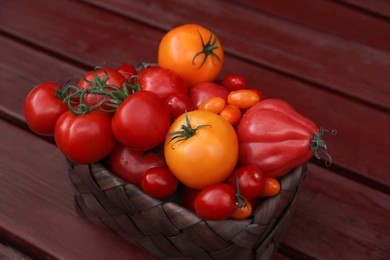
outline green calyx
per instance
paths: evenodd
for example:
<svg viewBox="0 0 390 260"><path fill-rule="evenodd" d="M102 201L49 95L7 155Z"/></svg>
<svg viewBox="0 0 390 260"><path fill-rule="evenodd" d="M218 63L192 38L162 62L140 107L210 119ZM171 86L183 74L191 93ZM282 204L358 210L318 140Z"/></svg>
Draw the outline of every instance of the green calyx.
<svg viewBox="0 0 390 260"><path fill-rule="evenodd" d="M216 35L214 38L212 33L210 33L210 36L207 42L205 43L203 38L200 32L198 31L201 40L202 46L202 50L200 51L193 57L192 64L195 64L195 59L200 55L204 54L204 57L201 64L197 69L201 68L205 63L207 59L210 55L216 57L219 62L222 62L220 58L217 54L214 53L214 50L219 48L221 47L217 44L216 43L217 39L218 39Z"/></svg>
<svg viewBox="0 0 390 260"><path fill-rule="evenodd" d="M90 88L81 89L74 85L70 84L70 82L65 83L63 88L57 88L55 93L58 98L62 99L64 103L68 104L68 109L73 113L77 115L85 114L90 112L95 109L99 109L105 112L114 112L118 107L133 91L129 91L130 86L127 84L123 84L123 88L107 83L108 77L108 73L103 70L104 74L100 79L98 73L99 67L94 68L94 80L90 81L83 76L83 80L89 84ZM92 106L88 106L85 102L86 95L92 95L90 94L103 96L102 100L96 104ZM113 109L103 109L101 106L104 104Z"/></svg>
<svg viewBox="0 0 390 260"><path fill-rule="evenodd" d="M332 131L322 128L324 127L320 127L318 133L313 133L313 138L311 142L311 149L314 153L315 157L320 160L321 160L321 158L319 154L319 151L323 152L326 155L327 159L325 163L329 168L332 164L332 160L331 156L327 150L327 146L324 140L323 139L324 132L334 135L338 132L335 130L330 130Z"/></svg>
<svg viewBox="0 0 390 260"><path fill-rule="evenodd" d="M167 134L166 136L172 136L171 140L169 142L170 144L173 140L174 142L171 147L173 150L174 148L174 144L176 144L178 142L186 140L190 138L195 135L198 129L203 128L208 126L211 127L211 125L200 125L195 128L192 128L189 119L187 112L185 112L186 124L187 125L181 125L181 129L183 129L179 131L175 131Z"/></svg>

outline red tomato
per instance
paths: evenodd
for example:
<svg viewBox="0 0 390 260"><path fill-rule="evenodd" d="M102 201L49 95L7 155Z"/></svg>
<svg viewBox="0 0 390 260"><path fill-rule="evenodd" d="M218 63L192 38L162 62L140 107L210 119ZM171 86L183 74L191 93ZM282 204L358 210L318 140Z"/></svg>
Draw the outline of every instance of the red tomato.
<svg viewBox="0 0 390 260"><path fill-rule="evenodd" d="M138 74L137 73L136 68L132 65L126 64L124 64L122 65L116 69L128 82L134 75Z"/></svg>
<svg viewBox="0 0 390 260"><path fill-rule="evenodd" d="M238 168L230 175L228 179L228 183L233 187L235 187L238 193L237 184L237 179L239 184L239 193L248 200L260 197L263 191L265 183L265 178L266 178L264 174L257 166L253 165L246 165Z"/></svg>
<svg viewBox="0 0 390 260"><path fill-rule="evenodd" d="M106 68L104 69L96 69L92 71L87 72L83 77L78 84L78 89L90 89L99 90L112 91L113 89L111 85L121 89L123 89L123 84L126 83L126 79L117 71L113 69ZM112 104L108 99L110 98L105 95L88 93L84 97L84 103L90 107L95 106L102 102L104 102L100 106L100 108L107 110L113 109L106 104Z"/></svg>
<svg viewBox="0 0 390 260"><path fill-rule="evenodd" d="M142 70L138 73L138 77L139 83L141 90L151 91L157 94L165 101L170 95L177 94L188 95L188 87L186 82L177 74L171 70L166 68L162 68L158 66L153 67L147 68Z"/></svg>
<svg viewBox="0 0 390 260"><path fill-rule="evenodd" d="M112 129L115 136L120 143L130 148L137 150L148 150L154 148L164 141L165 137L170 125L170 115L167 107L161 98L156 94L149 91L140 91L129 96L118 108L112 119Z"/></svg>
<svg viewBox="0 0 390 260"><path fill-rule="evenodd" d="M54 133L55 141L60 151L71 160L79 164L87 164L94 163L104 158L112 151L115 146L116 141L111 130L111 116L108 114L97 110L95 110L89 113L81 115L76 115L69 111L68 111L61 115L56 124Z"/></svg>
<svg viewBox="0 0 390 260"><path fill-rule="evenodd" d="M246 88L246 80L243 76L235 74L229 74L222 78L221 83L224 87L230 91L233 91Z"/></svg>
<svg viewBox="0 0 390 260"><path fill-rule="evenodd" d="M163 198L167 198L174 194L178 186L178 181L170 171L167 167L155 167L147 170L142 179L141 185L144 192L149 195L153 197L161 199Z"/></svg>
<svg viewBox="0 0 390 260"><path fill-rule="evenodd" d="M199 107L203 102L212 97L220 97L224 99L226 101L229 94L229 92L227 89L220 85L212 82L204 82L206 83L201 83L196 85L191 88L190 87L189 96L196 107Z"/></svg>
<svg viewBox="0 0 390 260"><path fill-rule="evenodd" d="M194 204L196 213L199 217L210 220L221 220L226 219L230 217L234 211L235 207L235 192L232 186L228 184L224 183L218 183L209 186L200 191L196 196Z"/></svg>
<svg viewBox="0 0 390 260"><path fill-rule="evenodd" d="M246 205L241 205L238 203L236 203L235 209L231 216L232 219L236 219L238 220L245 219L249 218L252 214L252 206L250 202L246 201L245 204Z"/></svg>
<svg viewBox="0 0 390 260"><path fill-rule="evenodd" d="M187 95L179 94L173 94L166 99L166 103L172 120L176 119L178 117L186 112L189 112L195 110L196 108L192 101L191 100Z"/></svg>
<svg viewBox="0 0 390 260"><path fill-rule="evenodd" d="M155 167L166 166L162 151L158 154L158 150L142 151L136 151L122 145L118 144L112 152L109 157L109 166L112 172L119 177L128 182L135 185L141 187L141 181L143 176L145 172L151 168Z"/></svg>
<svg viewBox="0 0 390 260"><path fill-rule="evenodd" d="M261 197L269 197L277 195L280 191L281 190L281 186L280 182L276 179L271 177L266 177L265 180L264 188L261 194Z"/></svg>
<svg viewBox="0 0 390 260"><path fill-rule="evenodd" d="M63 103L61 99L56 96L56 89L59 85L55 83L49 82L40 84L33 89L28 95L25 100L24 105L24 113L26 121L31 130L38 134L43 135L53 135L56 122L61 115L68 110L67 105Z"/></svg>

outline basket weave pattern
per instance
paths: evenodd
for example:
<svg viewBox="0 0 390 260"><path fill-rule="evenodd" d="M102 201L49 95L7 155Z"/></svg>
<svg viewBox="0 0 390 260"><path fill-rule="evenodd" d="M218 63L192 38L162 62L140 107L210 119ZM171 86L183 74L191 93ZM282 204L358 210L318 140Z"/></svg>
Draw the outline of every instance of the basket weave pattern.
<svg viewBox="0 0 390 260"><path fill-rule="evenodd" d="M106 168L100 164L90 165L69 165L69 176L76 190L75 198L78 209L92 221L97 224L108 228L126 240L144 248L154 255L163 258L186 259L269 259L278 243L287 230L306 171L306 166L302 165L296 168L280 179L281 185L281 192L276 196L264 199L254 210L253 218L242 220L209 221L199 218L192 212L175 203L162 201L151 197L142 192L139 188L116 177Z"/></svg>

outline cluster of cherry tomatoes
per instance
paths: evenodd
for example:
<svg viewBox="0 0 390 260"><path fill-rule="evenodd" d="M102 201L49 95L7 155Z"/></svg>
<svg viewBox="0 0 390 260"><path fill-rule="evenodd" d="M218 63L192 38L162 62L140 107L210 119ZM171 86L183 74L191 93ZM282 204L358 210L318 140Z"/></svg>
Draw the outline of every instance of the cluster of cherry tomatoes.
<svg viewBox="0 0 390 260"><path fill-rule="evenodd" d="M24 109L26 120L30 128L35 132L42 135L53 135L59 150L68 158L77 164L89 164L101 161L106 162L111 171L124 180L137 186L150 196L161 199L168 199L175 195L180 197L180 203L203 218L217 220L229 218L240 219L251 217L252 206L260 201L262 197L274 196L280 191L280 185L275 176L265 174L256 164L239 164L239 157L251 156L249 151L245 155L239 154L240 139L237 135L236 129L245 113L263 100L261 92L247 87L245 78L241 75L229 74L219 78L223 63L223 50L218 38L212 32L201 26L192 24L177 27L166 34L159 45L158 64L144 64L136 69L133 65L125 64L117 68L96 68L87 72L74 84L43 83L34 88L26 98Z"/></svg>

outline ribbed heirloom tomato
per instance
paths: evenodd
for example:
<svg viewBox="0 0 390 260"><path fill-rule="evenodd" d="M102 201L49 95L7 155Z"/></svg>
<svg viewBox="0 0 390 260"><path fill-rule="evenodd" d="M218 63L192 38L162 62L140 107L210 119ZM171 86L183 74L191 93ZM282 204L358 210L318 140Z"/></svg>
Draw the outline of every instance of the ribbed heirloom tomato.
<svg viewBox="0 0 390 260"><path fill-rule="evenodd" d="M208 111L195 110L182 115L175 120L171 126L166 137L164 147L164 153L167 164L174 175L183 183L189 187L195 189L201 189L212 184L224 181L234 169L236 165L238 156L238 148L237 137L234 128L224 119L218 115Z"/></svg>
<svg viewBox="0 0 390 260"><path fill-rule="evenodd" d="M174 71L182 77L187 82L190 87L201 82L210 82L215 80L219 75L222 69L224 58L223 48L217 36L207 29L197 24L186 24L175 28L168 32L162 39L159 45L158 54L158 64L162 67L168 68Z"/></svg>

